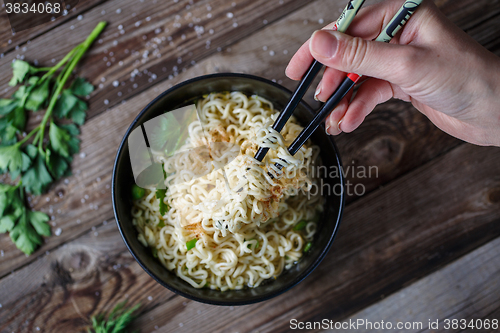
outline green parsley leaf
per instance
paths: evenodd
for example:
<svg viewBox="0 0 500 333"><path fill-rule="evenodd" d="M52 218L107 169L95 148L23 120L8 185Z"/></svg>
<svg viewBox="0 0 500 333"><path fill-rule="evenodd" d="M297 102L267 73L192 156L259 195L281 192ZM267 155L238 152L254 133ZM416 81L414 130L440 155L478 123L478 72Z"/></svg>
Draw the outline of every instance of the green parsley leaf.
<svg viewBox="0 0 500 333"><path fill-rule="evenodd" d="M138 304L131 308L127 309L124 308L126 301L125 301L118 304L110 313L106 320L104 314L100 314L91 318L92 326L93 330L89 329L88 330L89 333L125 333L127 327L132 321L136 317L132 314L139 308L140 304Z"/></svg>
<svg viewBox="0 0 500 333"><path fill-rule="evenodd" d="M18 131L22 131L24 129L26 122L26 115L25 111L22 106L18 106L11 112L7 115L5 117L13 127L15 127Z"/></svg>
<svg viewBox="0 0 500 333"><path fill-rule="evenodd" d="M163 228L165 225L164 221L160 219L160 223L159 221L158 226L160 228Z"/></svg>
<svg viewBox="0 0 500 333"><path fill-rule="evenodd" d="M72 119L76 124L81 125L85 122L86 114L86 110L87 112L88 108L87 104L83 101L79 99L78 100L75 105L71 110L68 115L68 117Z"/></svg>
<svg viewBox="0 0 500 333"><path fill-rule="evenodd" d="M26 165L26 157L19 147L19 145L13 145L11 146L4 146L0 147L0 169L7 170L7 169L11 172L15 172L19 170L24 171L23 169Z"/></svg>
<svg viewBox="0 0 500 333"><path fill-rule="evenodd" d="M11 231L15 224L15 219L13 215L4 215L0 220L0 233L4 233L10 231Z"/></svg>
<svg viewBox="0 0 500 333"><path fill-rule="evenodd" d="M25 208L18 222L14 228L10 232L10 236L12 240L19 249L28 255L34 252L37 246L42 243L42 238L28 221L28 212Z"/></svg>
<svg viewBox="0 0 500 333"><path fill-rule="evenodd" d="M46 149L46 163L49 170L52 175L56 180L68 174L69 169L69 165L68 160L56 153L51 151L50 149Z"/></svg>
<svg viewBox="0 0 500 333"><path fill-rule="evenodd" d="M18 103L18 101L13 99L0 99L0 115L4 116L12 111L17 107Z"/></svg>
<svg viewBox="0 0 500 333"><path fill-rule="evenodd" d="M51 122L49 132L50 144L53 150L59 154L64 157L69 157L70 151L69 153L69 149L68 143L71 139L71 135L67 131L63 129L58 127L54 122Z"/></svg>
<svg viewBox="0 0 500 333"><path fill-rule="evenodd" d="M80 133L77 127L73 124L68 124L70 125L60 125L59 127L64 130L68 132L71 136L71 137L67 143L69 150L70 155L73 155L79 152L79 148L80 141L77 137Z"/></svg>
<svg viewBox="0 0 500 333"><path fill-rule="evenodd" d="M73 82L70 89L71 89L72 93L77 96L84 97L88 95L93 92L94 88L94 86L83 78L79 77L73 81Z"/></svg>
<svg viewBox="0 0 500 333"><path fill-rule="evenodd" d="M13 76L9 83L10 86L15 86L19 83L22 83L26 76L30 71L31 66L26 62L21 60L17 60L12 63L13 72Z"/></svg>
<svg viewBox="0 0 500 333"><path fill-rule="evenodd" d="M59 118L63 118L68 116L70 112L75 106L79 99L68 89L64 89L66 90L63 90L54 108L54 115Z"/></svg>
<svg viewBox="0 0 500 333"><path fill-rule="evenodd" d="M32 111L38 111L44 104L48 98L49 94L49 80L44 80L46 81L42 84L34 88L30 93L26 101L25 108Z"/></svg>
<svg viewBox="0 0 500 333"><path fill-rule="evenodd" d="M31 167L26 171L22 177L22 182L27 192L31 193L35 195L41 195L46 190L53 180L46 166L45 161L45 157L38 153L35 158Z"/></svg>
<svg viewBox="0 0 500 333"><path fill-rule="evenodd" d="M5 118L1 118L0 121L0 145L5 146L12 145L16 143L17 142L16 133L19 131Z"/></svg>
<svg viewBox="0 0 500 333"><path fill-rule="evenodd" d="M28 217L30 222L39 235L48 236L52 235L51 234L50 225L47 223L50 219L48 215L42 212L36 211L28 211Z"/></svg>

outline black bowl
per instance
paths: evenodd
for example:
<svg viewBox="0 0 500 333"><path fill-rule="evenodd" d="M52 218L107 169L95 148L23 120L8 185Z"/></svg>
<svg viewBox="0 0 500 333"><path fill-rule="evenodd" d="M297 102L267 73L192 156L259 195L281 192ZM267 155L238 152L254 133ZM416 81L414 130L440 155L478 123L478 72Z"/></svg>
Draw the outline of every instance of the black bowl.
<svg viewBox="0 0 500 333"><path fill-rule="evenodd" d="M323 164L328 168L329 177L324 178L324 189L329 190L325 195L326 203L311 249L289 270L284 271L276 280L272 279L255 288L240 290L231 290L223 292L207 289L196 289L165 268L157 259L152 256L151 251L138 241L138 233L132 224L131 211L132 201L130 188L134 182L127 141L129 134L138 126L146 121L162 114L167 110L172 110L187 104L207 93L227 91L240 91L249 95L256 94L273 102L277 110L282 110L292 93L285 88L268 80L250 75L226 73L202 76L180 83L161 94L142 110L129 127L119 147L114 166L112 182L112 194L114 214L121 234L128 249L143 269L160 284L178 294L196 301L218 305L244 305L266 300L285 292L306 278L319 264L330 248L339 226L345 202L344 190L344 181L339 154L331 136L326 135L323 128L318 129L312 137L313 142L320 146ZM312 118L314 113L306 103L301 101L294 114L302 124L307 124ZM333 188L342 193L334 194ZM338 171L332 176L332 170Z"/></svg>

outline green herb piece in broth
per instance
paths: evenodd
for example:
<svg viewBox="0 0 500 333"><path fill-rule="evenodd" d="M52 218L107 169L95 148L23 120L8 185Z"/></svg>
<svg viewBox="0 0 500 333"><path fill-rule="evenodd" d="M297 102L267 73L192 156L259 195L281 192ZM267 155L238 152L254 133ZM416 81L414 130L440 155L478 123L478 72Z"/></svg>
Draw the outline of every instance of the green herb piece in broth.
<svg viewBox="0 0 500 333"><path fill-rule="evenodd" d="M164 199L166 195L166 189L157 189L156 192L156 197L159 201L159 205L160 211L161 216L163 216L169 211L170 207L164 201Z"/></svg>
<svg viewBox="0 0 500 333"><path fill-rule="evenodd" d="M191 241L186 242L187 251L188 251L193 248L194 248L198 239L194 238L196 239L189 240Z"/></svg>
<svg viewBox="0 0 500 333"><path fill-rule="evenodd" d="M133 200L138 200L144 197L145 193L145 189L142 188L135 184L134 185L133 183L131 193L132 191L132 196Z"/></svg>
<svg viewBox="0 0 500 333"><path fill-rule="evenodd" d="M293 229L295 231L299 231L305 228L307 224L308 223L304 220L302 220L296 224Z"/></svg>

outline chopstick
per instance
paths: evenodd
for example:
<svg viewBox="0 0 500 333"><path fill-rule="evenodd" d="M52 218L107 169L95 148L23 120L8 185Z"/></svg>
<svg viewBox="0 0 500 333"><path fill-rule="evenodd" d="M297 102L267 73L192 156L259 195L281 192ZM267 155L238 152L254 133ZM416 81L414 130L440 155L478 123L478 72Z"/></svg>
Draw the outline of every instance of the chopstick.
<svg viewBox="0 0 500 333"><path fill-rule="evenodd" d="M274 123L272 128L278 132L280 132L302 99L304 95L323 66L320 62L314 60L297 87L291 98ZM350 0L339 17L332 29L342 32L346 31L357 13L363 4L365 0ZM260 147L254 158L261 162L269 150L269 148Z"/></svg>
<svg viewBox="0 0 500 333"><path fill-rule="evenodd" d="M301 132L289 147L288 150L291 155L295 155L295 154L309 138L327 116L339 103L342 99L353 87L362 76L354 73L349 73L341 84L334 93L327 101L313 119ZM389 42L394 36L404 25L422 2L422 0L407 0L404 3L388 24L374 41ZM282 165L276 162L276 166L281 169Z"/></svg>

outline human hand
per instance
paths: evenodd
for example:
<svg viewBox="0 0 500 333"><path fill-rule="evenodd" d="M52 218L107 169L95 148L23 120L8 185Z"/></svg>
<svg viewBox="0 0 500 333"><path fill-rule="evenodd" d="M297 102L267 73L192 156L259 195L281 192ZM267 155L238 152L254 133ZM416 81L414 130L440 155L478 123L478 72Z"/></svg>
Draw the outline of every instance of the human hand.
<svg viewBox="0 0 500 333"><path fill-rule="evenodd" d="M479 44L448 20L436 7L432 1L424 0L407 23L389 44L372 41L386 25L402 4L402 0L390 0L361 10L352 23L346 34L330 30L333 24L313 33L312 37L295 53L286 70L286 75L293 80L300 80L314 59L327 66L314 97L321 101L326 101L339 85L348 71L365 76L357 92L352 99L352 92L345 97L326 119L327 133L334 135L355 130L378 103L382 103L393 97L410 102L442 130L465 141L480 145L500 145L500 59Z"/></svg>

